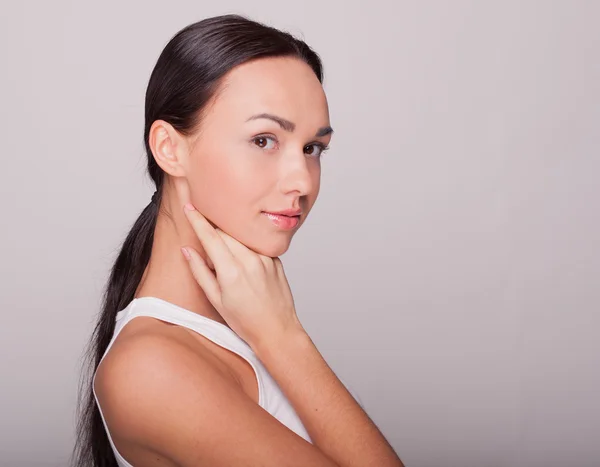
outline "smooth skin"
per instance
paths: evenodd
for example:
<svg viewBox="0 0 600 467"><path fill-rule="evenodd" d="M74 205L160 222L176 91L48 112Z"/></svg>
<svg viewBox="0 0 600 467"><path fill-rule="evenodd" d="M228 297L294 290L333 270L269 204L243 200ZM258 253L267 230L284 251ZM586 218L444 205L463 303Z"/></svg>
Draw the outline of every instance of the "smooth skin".
<svg viewBox="0 0 600 467"><path fill-rule="evenodd" d="M295 58L268 58L244 64L231 71L206 114L198 132L190 137L179 134L167 122L155 121L149 137L153 155L167 176L150 261L135 295L161 298L225 324L247 341L293 405L315 444L306 441L258 406L257 381L249 363L193 331L148 317L136 317L124 327L97 371L95 389L116 448L132 465L157 466L403 466L385 438L328 366L298 320L291 293L279 256L286 251L293 235L302 224L318 196L320 177L319 145L327 145L332 134L321 130L329 126L327 103L321 84L307 65ZM278 229L262 212L299 207L303 210L299 226L291 232ZM260 113L270 113L295 123L294 132L267 118L247 119ZM188 261L180 250L181 246L191 253ZM181 208L189 203L197 208L190 211Z"/></svg>

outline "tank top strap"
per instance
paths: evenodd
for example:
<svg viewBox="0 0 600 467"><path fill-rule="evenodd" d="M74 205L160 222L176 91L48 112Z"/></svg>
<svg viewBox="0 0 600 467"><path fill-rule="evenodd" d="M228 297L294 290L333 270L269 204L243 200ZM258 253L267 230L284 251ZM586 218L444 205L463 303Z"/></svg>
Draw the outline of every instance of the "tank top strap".
<svg viewBox="0 0 600 467"><path fill-rule="evenodd" d="M167 301L156 297L145 296L133 299L130 306L118 312L116 316L117 323L124 322L136 316L149 316L186 327L196 331L219 344L226 344L245 354L253 354L251 347L240 336L227 326L219 322Z"/></svg>

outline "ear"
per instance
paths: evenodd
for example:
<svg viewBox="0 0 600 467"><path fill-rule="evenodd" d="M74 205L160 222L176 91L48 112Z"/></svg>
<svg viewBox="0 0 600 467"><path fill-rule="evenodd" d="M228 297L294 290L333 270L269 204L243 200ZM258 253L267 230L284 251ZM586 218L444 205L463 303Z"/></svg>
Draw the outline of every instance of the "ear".
<svg viewBox="0 0 600 467"><path fill-rule="evenodd" d="M163 120L155 120L152 125L149 134L149 146L158 165L168 174L176 177L185 175L186 169L188 150L188 143L186 138L182 135L170 124Z"/></svg>

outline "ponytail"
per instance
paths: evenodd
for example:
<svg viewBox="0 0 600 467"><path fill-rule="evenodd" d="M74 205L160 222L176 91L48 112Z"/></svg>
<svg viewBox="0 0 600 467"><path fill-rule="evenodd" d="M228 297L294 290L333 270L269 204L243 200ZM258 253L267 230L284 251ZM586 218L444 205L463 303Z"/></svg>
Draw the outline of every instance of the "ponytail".
<svg viewBox="0 0 600 467"><path fill-rule="evenodd" d="M77 432L81 434L76 440L74 453L78 466L113 467L117 466L92 389L93 376L114 333L117 312L126 307L134 296L150 257L158 211L158 203L151 202L141 213L133 225L123 244L111 271L104 293L101 313L94 329L91 340L84 354L84 367L91 369L92 373L84 374L80 384L80 394L86 394L86 400L79 400L79 406L84 408L78 421Z"/></svg>

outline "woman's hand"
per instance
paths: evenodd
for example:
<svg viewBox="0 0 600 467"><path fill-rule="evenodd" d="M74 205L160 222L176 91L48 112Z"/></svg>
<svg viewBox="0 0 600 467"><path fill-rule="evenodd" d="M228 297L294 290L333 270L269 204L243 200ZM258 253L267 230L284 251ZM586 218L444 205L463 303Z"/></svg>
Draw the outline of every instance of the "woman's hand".
<svg viewBox="0 0 600 467"><path fill-rule="evenodd" d="M280 259L257 254L235 239L219 229L215 229L201 213L189 205L193 210L184 207L184 211L203 247L208 257L206 262L192 247L185 247L189 255L188 261L194 278L204 291L208 299L232 329L254 349L265 340L280 338L282 334L303 330L296 313L292 295ZM213 263L210 268L207 262Z"/></svg>

